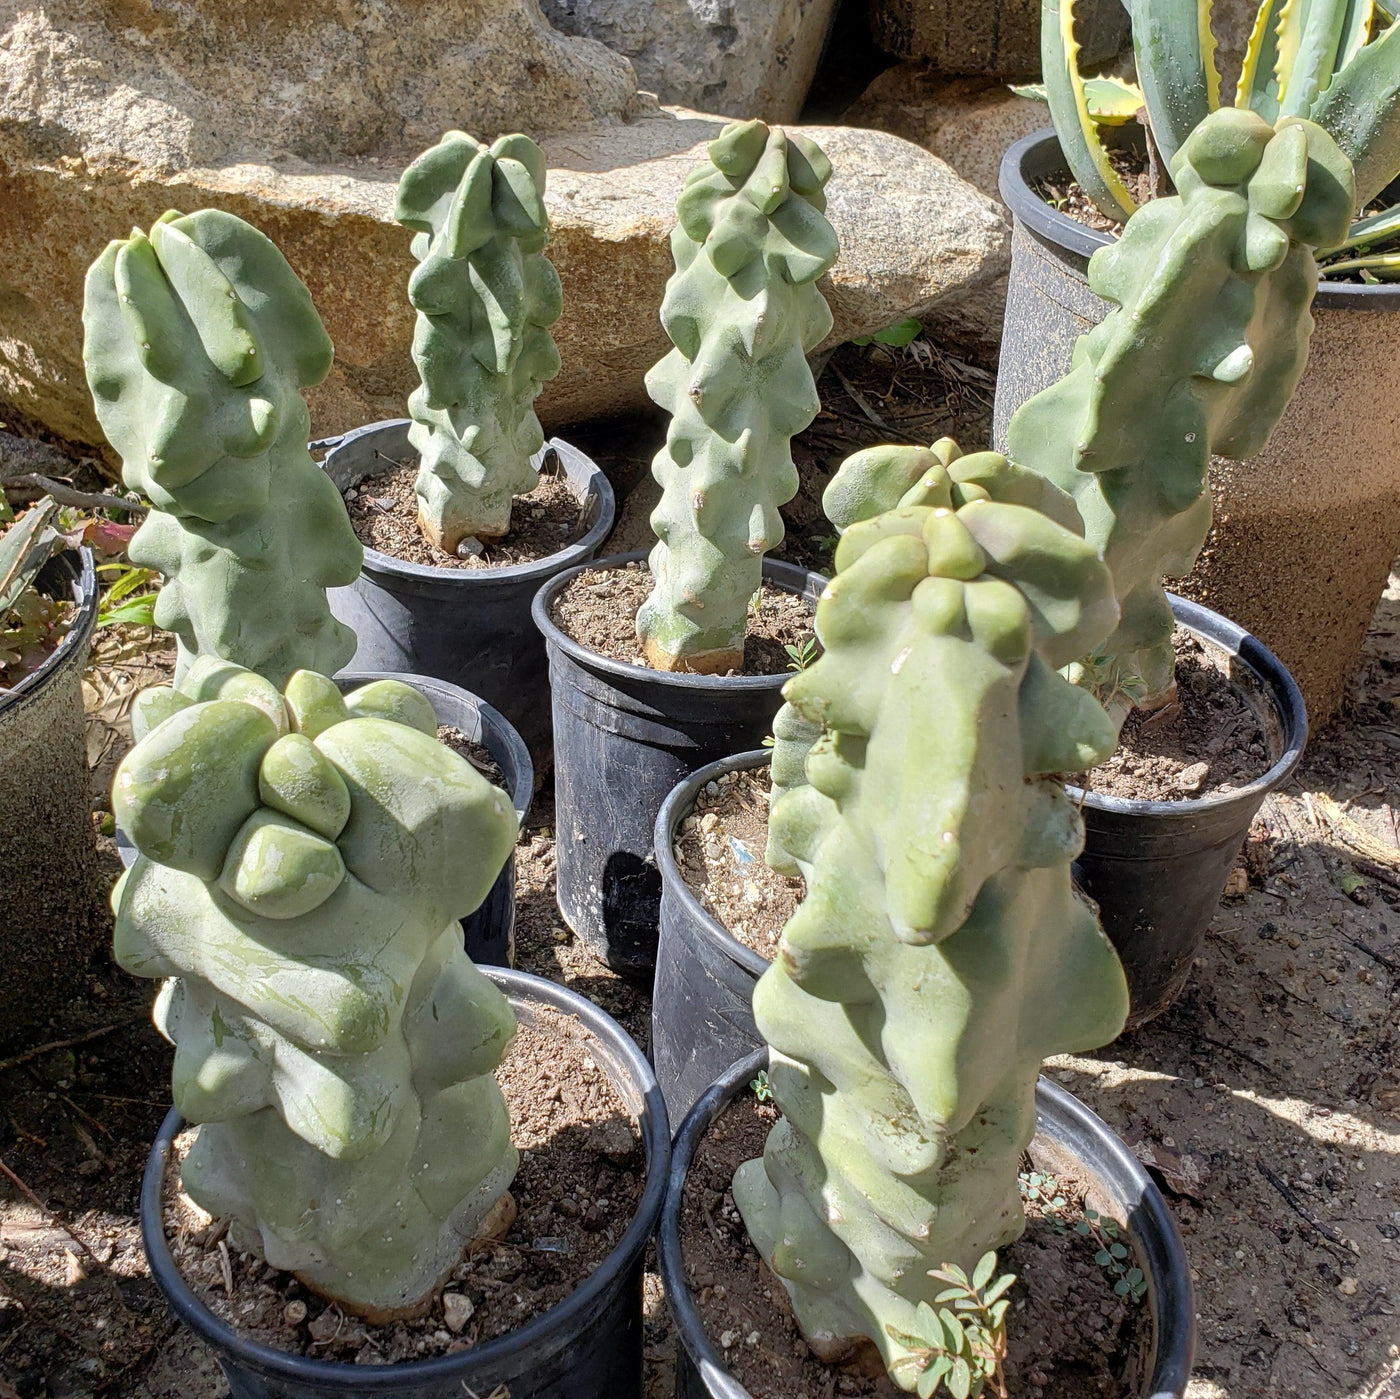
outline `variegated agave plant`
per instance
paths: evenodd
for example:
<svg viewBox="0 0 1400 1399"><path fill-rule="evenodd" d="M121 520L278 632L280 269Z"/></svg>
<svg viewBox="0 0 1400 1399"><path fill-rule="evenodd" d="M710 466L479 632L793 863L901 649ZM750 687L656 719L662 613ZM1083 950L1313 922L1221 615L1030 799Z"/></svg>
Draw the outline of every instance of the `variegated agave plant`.
<svg viewBox="0 0 1400 1399"><path fill-rule="evenodd" d="M1287 116L1308 118L1326 129L1355 166L1358 209L1365 210L1400 173L1400 7L1385 0L1262 0L1245 57L1233 105L1254 111L1272 124ZM1111 77L1086 78L1079 72L1074 0L1042 0L1042 55L1045 84L1016 90L1046 100L1071 173L1107 217L1125 222L1137 205L1110 161L1100 130L1125 123L1145 106L1163 167L1169 167L1182 143L1208 113L1221 105L1216 45L1211 26L1212 0L1123 0L1131 15L1138 84ZM1322 255L1323 276L1354 272L1369 280L1400 280L1400 209L1400 205L1354 221L1345 240Z"/></svg>

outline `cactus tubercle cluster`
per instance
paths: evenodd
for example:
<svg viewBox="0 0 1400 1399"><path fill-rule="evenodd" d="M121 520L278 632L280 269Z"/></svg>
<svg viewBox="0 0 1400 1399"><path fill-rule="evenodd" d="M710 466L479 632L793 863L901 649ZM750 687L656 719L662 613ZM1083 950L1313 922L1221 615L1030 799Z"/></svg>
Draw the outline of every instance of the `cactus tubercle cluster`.
<svg viewBox="0 0 1400 1399"><path fill-rule="evenodd" d="M417 691L396 681L377 681L346 694L323 675L299 670L282 690L248 669L201 657L176 686L144 691L134 713L137 743L118 768L112 799L117 822L140 853L113 891L116 958L132 974L165 979L156 1007L157 1024L175 1046L172 1088L175 1105L199 1129L182 1167L182 1185L199 1206L231 1221L231 1239L349 1310L379 1321L420 1311L470 1239L492 1226L517 1165L504 1103L493 1074L515 1029L503 995L466 958L459 920L482 901L510 852L518 825L508 797L437 740L433 708Z"/></svg>
<svg viewBox="0 0 1400 1399"><path fill-rule="evenodd" d="M411 250L418 263L409 282L409 298L418 312L412 354L422 382L410 397L410 442L422 461L416 483L419 525L432 544L452 554L467 537L490 541L510 531L512 496L533 490L539 475L532 461L544 440L533 406L543 384L559 372L559 357L548 329L562 314L560 278L544 253L550 230L544 203L546 168L539 146L522 134L505 135L488 146L454 130L405 169L399 186L394 216L414 233Z"/></svg>
<svg viewBox="0 0 1400 1399"><path fill-rule="evenodd" d="M100 424L122 459L124 484L148 497L153 508L130 544L129 558L164 575L154 620L178 638L177 675L182 676L197 656L219 657L255 670L280 684L301 667L334 673L354 654L354 634L330 615L325 589L354 582L364 556L335 488L308 455L309 415L300 390L318 384L329 371L333 350L304 286L266 235L232 214L208 208L187 217L171 210L150 227L110 244L86 274L84 364Z"/></svg>
<svg viewBox="0 0 1400 1399"><path fill-rule="evenodd" d="M658 540L649 557L654 589L637 614L637 630L647 662L656 669L725 673L742 666L748 602L761 583L763 556L783 539L779 510L798 490L789 439L813 420L820 404L806 357L830 332L833 318L816 284L838 253L837 236L823 214L830 164L817 146L801 135L751 121L729 125L709 147L709 161L691 173L680 199L671 244L675 267L662 303L662 321L674 347L647 375L647 391L670 415L667 440L651 468L663 495L650 520Z"/></svg>

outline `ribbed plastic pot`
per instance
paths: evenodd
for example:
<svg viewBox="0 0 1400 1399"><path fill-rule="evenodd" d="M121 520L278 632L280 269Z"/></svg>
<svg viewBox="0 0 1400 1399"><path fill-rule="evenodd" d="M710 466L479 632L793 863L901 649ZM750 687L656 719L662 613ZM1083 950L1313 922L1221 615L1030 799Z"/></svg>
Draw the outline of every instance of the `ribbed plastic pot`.
<svg viewBox="0 0 1400 1399"><path fill-rule="evenodd" d="M1215 525L1193 573L1178 585L1184 593L1234 619L1277 651L1297 679L1317 725L1334 717L1360 655L1367 624L1385 587L1400 541L1400 360L1393 348L1400 325L1400 285L1322 282L1312 307L1315 323L1307 369L1284 416L1263 451L1244 462L1214 459ZM1002 160L999 191L1013 215L1012 260L994 409L993 444L1004 448L1008 423L1016 407L1067 373L1076 339L1101 321L1109 308L1087 286L1087 261L1112 236L1089 228L1044 202L1035 186L1043 178L1065 179L1065 162L1052 128L1014 143ZM1122 132L1141 134L1132 123Z"/></svg>
<svg viewBox="0 0 1400 1399"><path fill-rule="evenodd" d="M681 1122L694 1103L731 1064L752 1054L762 1042L752 1018L753 986L769 965L765 958L736 939L701 903L683 877L674 856L674 844L683 821L690 815L704 786L730 773L765 767L772 761L770 751L761 749L709 764L673 787L658 813L653 841L661 882L659 937L650 1029L651 1057L672 1122Z"/></svg>
<svg viewBox="0 0 1400 1399"><path fill-rule="evenodd" d="M141 1192L141 1234L153 1276L179 1320L213 1351L227 1378L233 1399L339 1399L389 1395L396 1399L487 1399L503 1387L511 1399L642 1399L642 1274L645 1251L664 1199L670 1154L669 1127L664 1104L649 1065L628 1034L593 1003L553 982L512 970L493 968L486 972L507 996L520 1024L549 1033L549 1021L538 1014L545 1007L574 1017L590 1035L589 1052L641 1126L647 1175L639 1209L615 1247L572 1295L517 1330L455 1355L383 1366L365 1366L294 1356L244 1338L205 1307L183 1280L164 1234L161 1194L171 1147L184 1122L174 1109L167 1115L148 1159Z"/></svg>
<svg viewBox="0 0 1400 1399"><path fill-rule="evenodd" d="M1278 658L1245 630L1201 605L1169 595L1178 625L1229 654L1231 671L1245 680L1273 713L1265 724L1266 738L1271 732L1279 755L1262 777L1233 791L1177 801L1141 801L1067 789L1073 799L1082 801L1087 843L1074 869L1079 886L1098 903L1103 927L1116 948L1128 978L1131 1006L1128 1028L1135 1028L1163 1011L1181 994L1251 823L1266 796L1286 782L1300 762L1308 734L1307 710L1300 690Z"/></svg>
<svg viewBox="0 0 1400 1399"><path fill-rule="evenodd" d="M1101 1214L1125 1224L1124 1237L1149 1284L1145 1302L1152 1319L1152 1345L1144 1367L1145 1381L1124 1399L1183 1399L1190 1376L1195 1344L1195 1301L1188 1263L1178 1231L1160 1191L1119 1137L1101 1119L1060 1086L1041 1077L1036 1088L1037 1134L1034 1151L1041 1168L1068 1173L1086 1185L1086 1197ZM676 1136L657 1244L663 1286L682 1345L677 1358L677 1399L752 1399L749 1391L724 1368L723 1354L707 1334L687 1281L680 1231L683 1188L692 1160L715 1119L768 1063L766 1048L730 1067L697 1101Z"/></svg>
<svg viewBox="0 0 1400 1399"><path fill-rule="evenodd" d="M662 881L653 854L654 823L662 802L679 780L710 762L758 747L771 729L787 676L719 676L663 672L607 658L567 636L550 617L553 601L582 569L574 569L551 580L536 596L533 616L548 648L554 724L557 898L562 917L595 955L622 974L649 981L655 966ZM766 558L763 577L772 584L815 602L827 580L820 575ZM606 559L588 567L617 568L646 557L640 553Z"/></svg>
<svg viewBox="0 0 1400 1399"><path fill-rule="evenodd" d="M591 559L612 527L615 516L614 492L605 475L587 456L565 442L553 438L534 459L537 468L553 453L584 510L580 536L563 549L535 562L498 568L458 569L414 564L366 547L362 574L352 586L328 592L333 614L356 631L359 645L350 665L357 669L401 672L438 678L471 690L504 714L525 740L541 769L549 758L550 725L545 646L529 621L531 602L542 583L562 571ZM390 420L360 428L330 442L323 467L342 491L401 462L417 460L407 438L409 420Z"/></svg>
<svg viewBox="0 0 1400 1399"><path fill-rule="evenodd" d="M5 901L0 918L0 1044L17 1041L42 1024L73 994L74 978L106 936L99 918L93 917L93 873L96 847L85 742L81 685L97 611L98 589L91 551L85 548L56 555L40 572L35 584L51 597L71 600L76 611L55 652L37 669L0 695L0 873Z"/></svg>
<svg viewBox="0 0 1400 1399"><path fill-rule="evenodd" d="M335 678L343 693L376 680L394 679L414 687L431 702L439 725L457 728L467 739L481 744L502 772L502 785L508 793L519 821L523 826L533 794L534 780L530 753L516 730L493 706L457 686L433 678L393 672L346 671ZM514 964L515 858L513 849L482 904L462 921L466 951L476 965L508 967ZM123 864L129 867L136 857L136 850L119 831L116 842Z"/></svg>

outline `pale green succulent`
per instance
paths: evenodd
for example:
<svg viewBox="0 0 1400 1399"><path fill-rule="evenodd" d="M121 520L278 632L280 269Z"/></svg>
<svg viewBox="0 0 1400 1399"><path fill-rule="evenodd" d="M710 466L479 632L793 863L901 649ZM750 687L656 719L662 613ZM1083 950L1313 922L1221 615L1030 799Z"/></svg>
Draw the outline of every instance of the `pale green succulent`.
<svg viewBox="0 0 1400 1399"><path fill-rule="evenodd" d="M488 147L463 132L453 130L406 168L399 185L394 217L415 233L411 247L418 264L409 282L409 297L418 312L412 353L422 381L411 396L409 440L422 460L416 483L419 524L430 541L451 554L465 538L494 539L510 531L512 496L532 491L539 478L532 461L544 440L533 406L544 382L558 374L561 361L548 329L562 314L560 278L544 253L550 230L544 200L547 166L538 145L522 134L502 136Z"/></svg>
<svg viewBox="0 0 1400 1399"><path fill-rule="evenodd" d="M307 670L294 673L283 692L257 674L212 658L199 658L177 686L144 691L133 715L137 743L118 768L112 795L117 824L140 853L113 891L116 959L134 975L166 979L155 1009L157 1025L176 1047L171 1084L175 1106L199 1131L180 1171L185 1190L209 1213L231 1219L231 1240L351 1310L377 1320L420 1310L509 1186L517 1165L502 1094L493 1076L516 1026L508 1003L466 956L459 919L480 905L510 852L518 824L508 797L437 740L433 708L418 692L396 681L376 681L343 697L333 681Z"/></svg>
<svg viewBox="0 0 1400 1399"><path fill-rule="evenodd" d="M1128 1009L1125 975L1090 906L1074 892L1069 867L1084 841L1080 814L1050 773L1092 766L1115 748L1116 728L1092 696L1057 672L1111 632L1117 612L1110 576L1093 545L1037 508L991 500L986 481L1017 482L1067 508L1067 500L990 453L929 466L888 452L869 498L914 501L849 526L836 551L836 575L816 609L823 656L787 683L787 701L822 734L805 761L810 786L791 791L773 811L786 845L808 876L808 891L754 993L755 1022L770 1048L769 1087L782 1114L760 1159L739 1167L733 1195L755 1245L788 1291L800 1329L818 1355L837 1359L863 1337L875 1342L897 1383L913 1391L932 1370L919 1304L934 1305L951 1263L971 1274L985 1253L1014 1239L1024 1227L1017 1173L1035 1127L1034 1086L1044 1056L1102 1046L1120 1031Z"/></svg>
<svg viewBox="0 0 1400 1399"><path fill-rule="evenodd" d="M830 163L816 145L801 135L753 121L730 124L709 147L709 161L692 172L679 199L671 244L676 269L667 286L660 315L674 347L647 375L647 391L671 416L665 447L655 457L651 471L664 490L650 521L658 540L649 557L654 589L637 614L637 630L648 662L658 669L724 673L742 665L749 600L761 585L763 556L784 537L779 508L796 494L798 482L789 440L812 421L820 405L807 357L831 331L832 315L815 283L837 258L837 235L823 214Z"/></svg>
<svg viewBox="0 0 1400 1399"><path fill-rule="evenodd" d="M1089 287L1113 307L1102 322L1078 339L1069 374L1020 406L1008 426L1007 456L1044 476L1075 499L1089 542L1104 552L1121 606L1121 624L1094 662L1095 678L1121 721L1133 701L1151 705L1169 695L1174 673L1173 618L1162 580L1188 574L1209 532L1213 508L1208 476L1212 453L1239 460L1260 451L1278 423L1305 368L1313 325L1310 308L1319 277L1314 251L1344 235L1353 205L1352 166L1324 130L1312 122L1285 116L1275 127L1250 110L1226 108L1211 113L1187 138L1172 161L1179 195L1151 201L1131 216L1119 239L1095 253L1089 264Z"/></svg>
<svg viewBox="0 0 1400 1399"><path fill-rule="evenodd" d="M250 668L280 684L301 667L333 673L348 662L356 647L353 633L330 614L325 590L354 583L364 556L335 487L309 456L309 413L300 391L325 379L333 349L303 285L269 238L233 214L207 208L187 217L170 210L150 228L109 244L86 274L84 363L99 422L122 459L124 484L148 497L153 507L130 544L130 559L165 575L154 613L156 624L176 634L179 678L197 657L222 658Z"/></svg>

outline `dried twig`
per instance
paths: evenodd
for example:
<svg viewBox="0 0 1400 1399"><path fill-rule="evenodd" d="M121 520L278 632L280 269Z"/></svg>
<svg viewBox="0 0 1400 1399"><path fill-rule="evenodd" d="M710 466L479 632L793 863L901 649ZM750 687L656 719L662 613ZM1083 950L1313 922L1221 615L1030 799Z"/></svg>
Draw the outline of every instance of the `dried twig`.
<svg viewBox="0 0 1400 1399"><path fill-rule="evenodd" d="M27 1063L50 1052L92 1042L149 1018L149 1012L142 1011L125 1019L75 1037L45 1043L31 1048L18 1055L0 1061L0 1073Z"/></svg>
<svg viewBox="0 0 1400 1399"><path fill-rule="evenodd" d="M1262 1160L1256 1160L1256 1166L1261 1175L1271 1184L1293 1211L1317 1232L1320 1236L1348 1252L1346 1242L1335 1230L1320 1221L1302 1204L1291 1190Z"/></svg>
<svg viewBox="0 0 1400 1399"><path fill-rule="evenodd" d="M4 1160L0 1157L0 1172L58 1229L80 1247L94 1262L101 1266L101 1262L85 1241L81 1239L73 1229L62 1222L32 1189L8 1167Z"/></svg>
<svg viewBox="0 0 1400 1399"><path fill-rule="evenodd" d="M30 486L43 490L60 504L90 509L118 509L139 514L148 513L149 507L142 502L103 493L94 493L82 491L49 477L35 473L30 473L10 478L6 485Z"/></svg>
<svg viewBox="0 0 1400 1399"><path fill-rule="evenodd" d="M869 421L886 433L894 432L893 428L880 416L833 361L831 368L844 389Z"/></svg>

